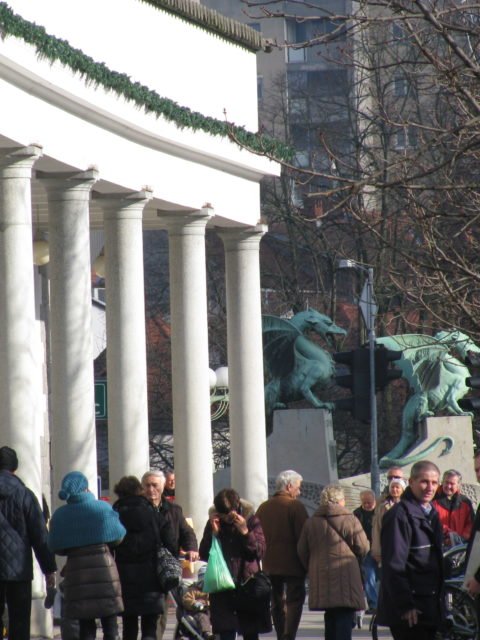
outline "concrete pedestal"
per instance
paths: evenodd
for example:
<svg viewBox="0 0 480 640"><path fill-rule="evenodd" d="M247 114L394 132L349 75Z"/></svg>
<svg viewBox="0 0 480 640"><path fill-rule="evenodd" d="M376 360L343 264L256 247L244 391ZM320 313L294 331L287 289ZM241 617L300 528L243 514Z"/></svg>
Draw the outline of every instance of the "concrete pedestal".
<svg viewBox="0 0 480 640"><path fill-rule="evenodd" d="M476 483L473 460L474 446L473 448L472 419L467 416L444 416L427 418L421 426L420 431L423 435L424 439L415 446L405 457L409 458L422 452L444 436L448 436L454 441L450 449L446 443L439 442L435 448L422 455L422 459L427 459L435 463L439 468L442 474L447 470L453 468L461 471L464 484ZM412 464L404 466L404 473L408 477Z"/></svg>
<svg viewBox="0 0 480 640"><path fill-rule="evenodd" d="M419 459L425 459L435 463L439 468L442 475L448 469L457 469L462 475L463 492L469 496L475 504L478 501L476 487L478 487L474 470L473 457L474 453L471 418L467 416L444 416L427 418L420 428L423 438L408 453L404 458L409 458L422 454ZM360 475L342 479L341 484L357 488L357 492L364 487L370 487L370 473ZM405 477L409 478L412 463L402 466ZM386 468L381 470L381 489L386 485ZM450 448L446 442L440 440L444 435L452 439L453 443ZM438 443L430 451L426 451L436 442ZM355 507L360 503L355 497Z"/></svg>
<svg viewBox="0 0 480 640"><path fill-rule="evenodd" d="M275 410L273 422L274 426L272 434L267 441L268 477L274 477L280 472L287 469L293 469L302 475L305 481L322 485L338 482L335 441L333 435L333 427L331 414L324 409Z"/></svg>

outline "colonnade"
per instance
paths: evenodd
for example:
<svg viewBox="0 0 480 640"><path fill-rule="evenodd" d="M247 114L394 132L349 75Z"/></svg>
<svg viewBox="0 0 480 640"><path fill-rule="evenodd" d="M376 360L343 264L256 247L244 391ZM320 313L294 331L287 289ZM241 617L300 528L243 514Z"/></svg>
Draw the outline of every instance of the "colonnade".
<svg viewBox="0 0 480 640"><path fill-rule="evenodd" d="M94 169L76 173L35 173L47 194L50 255L50 417L52 488L55 497L63 474L75 468L85 472L93 489L97 478L91 314L91 277L89 235L89 209L92 193L103 212L105 240L110 485L125 474L141 475L149 467L149 459L143 270L142 213L153 194L146 190L128 195L121 193L98 194L94 189L101 176ZM41 491L40 451L41 369L38 360L42 346L36 329L32 245L31 173L43 150L35 144L23 149L0 149L0 444L8 444L18 450L20 463L19 474L38 495ZM208 373L209 366L205 239L206 226L214 212L208 207L189 214L159 212L159 226L168 230L171 303L173 415L178 500L200 531L213 496L212 474L213 470ZM256 505L267 496L267 482L260 297L259 246L264 226L219 229L225 247L232 476L232 486Z"/></svg>

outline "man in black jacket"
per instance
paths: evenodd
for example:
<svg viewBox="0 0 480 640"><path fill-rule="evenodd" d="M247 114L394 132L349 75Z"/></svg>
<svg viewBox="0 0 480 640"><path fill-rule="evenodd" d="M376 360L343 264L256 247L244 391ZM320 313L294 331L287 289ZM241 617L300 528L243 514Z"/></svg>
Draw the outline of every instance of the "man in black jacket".
<svg viewBox="0 0 480 640"><path fill-rule="evenodd" d="M198 545L194 530L187 522L183 514L182 508L177 503L170 502L162 498L165 485L165 476L162 471L154 470L150 470L145 473L142 478L142 484L146 497L156 509L159 515L169 521L173 529L176 546L176 556L178 556L181 550L185 553L185 557L192 562L198 560ZM167 610L159 616L157 631L157 640L162 640L165 631L167 620Z"/></svg>
<svg viewBox="0 0 480 640"><path fill-rule="evenodd" d="M431 504L438 487L440 474L437 466L429 461L420 461L412 466L408 487L403 494L401 500L384 515L381 532L382 574L377 617L378 624L389 626L394 640L432 640L443 621L442 592L443 570L442 545L442 529L437 512Z"/></svg>
<svg viewBox="0 0 480 640"><path fill-rule="evenodd" d="M475 600L477 612L477 615L480 616L480 602L477 596L480 594L480 565L476 570L473 576L469 581L466 586L469 593ZM480 532L480 505L479 505L476 512L468 548L467 558L469 558L474 540L477 532ZM474 468L477 480L480 484L480 452L478 449L474 455Z"/></svg>
<svg viewBox="0 0 480 640"><path fill-rule="evenodd" d="M0 449L0 612L3 612L6 603L8 608L9 626L9 637L15 640L29 640L32 591L33 565L32 548L46 579L47 587L53 587L55 583L55 575L56 567L54 554L48 549L46 524L39 502L35 496L14 473L19 465L15 450L3 445Z"/></svg>
<svg viewBox="0 0 480 640"><path fill-rule="evenodd" d="M362 575L365 593L368 605L368 609L367 613L371 613L377 609L377 603L378 599L377 590L377 584L379 577L379 572L377 563L369 551L362 561ZM372 542L372 526L376 503L375 493L368 489L360 492L361 506L354 510L353 514L359 519L371 546Z"/></svg>

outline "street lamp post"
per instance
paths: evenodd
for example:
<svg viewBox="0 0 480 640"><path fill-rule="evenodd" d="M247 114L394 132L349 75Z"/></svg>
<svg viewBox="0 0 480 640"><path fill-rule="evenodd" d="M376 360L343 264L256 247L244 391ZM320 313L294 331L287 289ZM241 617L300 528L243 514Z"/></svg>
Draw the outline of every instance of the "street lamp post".
<svg viewBox="0 0 480 640"><path fill-rule="evenodd" d="M338 268L351 268L362 271L367 273L367 278L359 302L359 306L363 316L367 330L368 335L369 353L370 387L371 440L371 488L378 496L380 492L380 473L378 459L378 431L377 410L375 372L375 341L376 337L375 328L375 323L377 311L377 307L374 294L373 283L373 268L364 266L351 259L339 260Z"/></svg>
<svg viewBox="0 0 480 640"><path fill-rule="evenodd" d="M367 308L367 318L366 323L369 341L370 379L370 398L371 420L371 488L378 496L380 492L380 475L378 459L378 432L377 409L376 394L375 371L375 342L376 336L375 329L376 307L373 288L373 268L368 268L367 293L367 298L366 302Z"/></svg>

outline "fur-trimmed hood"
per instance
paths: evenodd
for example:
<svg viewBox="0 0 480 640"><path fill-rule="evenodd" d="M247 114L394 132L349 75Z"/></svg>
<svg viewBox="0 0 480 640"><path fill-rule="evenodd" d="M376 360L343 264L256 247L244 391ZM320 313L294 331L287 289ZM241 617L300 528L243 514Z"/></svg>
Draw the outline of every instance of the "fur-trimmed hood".
<svg viewBox="0 0 480 640"><path fill-rule="evenodd" d="M242 514L246 520L252 516L253 516L255 512L253 504L246 500L240 497L240 501L242 509ZM213 504L209 509L208 513L208 517L210 518L216 513L216 509Z"/></svg>

